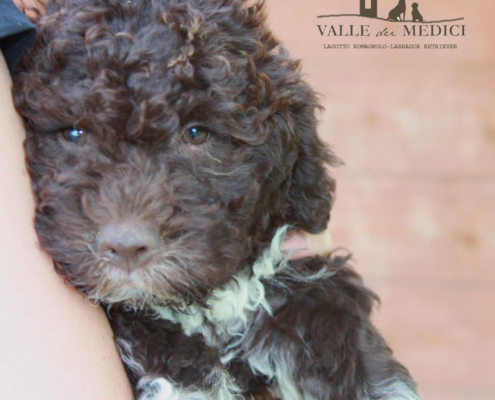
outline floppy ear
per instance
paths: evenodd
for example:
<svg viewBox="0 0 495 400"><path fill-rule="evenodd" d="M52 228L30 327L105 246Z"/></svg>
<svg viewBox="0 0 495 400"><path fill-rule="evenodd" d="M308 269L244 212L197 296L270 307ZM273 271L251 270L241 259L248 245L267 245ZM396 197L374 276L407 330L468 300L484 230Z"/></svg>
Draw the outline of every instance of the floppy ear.
<svg viewBox="0 0 495 400"><path fill-rule="evenodd" d="M330 211L333 204L335 188L335 180L329 176L326 167L339 165L341 162L317 136L317 123L315 111L322 108L318 103L314 92L305 82L300 82L296 90L300 101L296 101L291 107L292 115L295 125L292 137L296 142L297 156L292 172L291 183L288 194L287 201L289 205L289 215L287 215L287 222L310 233L317 233L325 230L330 218Z"/></svg>

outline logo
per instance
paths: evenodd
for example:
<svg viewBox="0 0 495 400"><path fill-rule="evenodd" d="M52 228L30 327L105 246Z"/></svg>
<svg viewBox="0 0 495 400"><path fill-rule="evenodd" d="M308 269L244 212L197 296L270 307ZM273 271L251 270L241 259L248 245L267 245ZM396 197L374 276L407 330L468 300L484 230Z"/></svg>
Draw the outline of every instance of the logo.
<svg viewBox="0 0 495 400"><path fill-rule="evenodd" d="M384 38L427 38L454 38L466 36L466 25L458 23L465 18L456 18L438 19L429 15L435 7L431 7L432 0L423 0L407 4L405 0L398 0L381 1L388 4L385 10L379 10L378 0L354 0L359 14L340 14L318 15L319 19L330 19L331 23L327 24L317 24L318 33L323 37L346 38L365 38L369 37ZM389 39L385 44L374 44L370 47L365 44L361 46L355 44L353 48L420 48L420 44L403 45L391 44ZM423 41L423 48L445 48L456 49L458 44L450 44L432 45ZM351 44L343 44L338 46L334 44L328 44L323 48L342 48L346 49L350 48ZM352 20L351 24L333 23L332 19L340 18L347 22ZM385 21L387 25L383 29L383 22L372 23L370 20ZM448 8L442 11L447 12ZM366 23L356 23L362 21Z"/></svg>

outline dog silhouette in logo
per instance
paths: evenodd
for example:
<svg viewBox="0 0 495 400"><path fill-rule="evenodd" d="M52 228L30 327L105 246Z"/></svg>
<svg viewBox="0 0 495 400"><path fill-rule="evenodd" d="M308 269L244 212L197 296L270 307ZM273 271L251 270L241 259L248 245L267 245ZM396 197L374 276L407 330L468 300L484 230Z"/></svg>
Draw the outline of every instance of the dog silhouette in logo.
<svg viewBox="0 0 495 400"><path fill-rule="evenodd" d="M418 3L413 3L412 6L412 21L415 22L423 22L423 17L419 11L418 8Z"/></svg>
<svg viewBox="0 0 495 400"><path fill-rule="evenodd" d="M399 20L404 21L405 19L406 5L405 0L399 0L399 2L396 7L392 9L389 13L388 19L391 20ZM402 19L401 17L402 14Z"/></svg>

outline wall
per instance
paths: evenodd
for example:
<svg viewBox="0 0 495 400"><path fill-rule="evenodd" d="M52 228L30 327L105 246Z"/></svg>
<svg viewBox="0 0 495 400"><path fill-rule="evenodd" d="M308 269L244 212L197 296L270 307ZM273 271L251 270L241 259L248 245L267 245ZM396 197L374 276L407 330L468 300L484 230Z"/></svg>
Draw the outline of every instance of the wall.
<svg viewBox="0 0 495 400"><path fill-rule="evenodd" d="M463 17L467 36L458 38L420 38L368 39L320 37L316 24L372 24L374 31L399 24L355 17L318 19L317 15L359 13L359 1L329 0L267 0L271 26L295 56L304 60L303 68L308 80L324 96L322 102L326 109L321 118L320 134L347 165L331 172L338 178L337 200L330 225L335 245L346 247L354 253L355 265L366 281L381 297L382 305L375 315L375 320L400 359L417 379L424 400L494 400L495 396L495 115L495 26L489 17L495 10L492 1L432 0L428 2L419 0L419 10L427 20ZM457 50L324 50L323 45L332 43L457 43ZM386 17L396 0L380 0L378 6L378 17ZM408 0L407 20L411 17Z"/></svg>

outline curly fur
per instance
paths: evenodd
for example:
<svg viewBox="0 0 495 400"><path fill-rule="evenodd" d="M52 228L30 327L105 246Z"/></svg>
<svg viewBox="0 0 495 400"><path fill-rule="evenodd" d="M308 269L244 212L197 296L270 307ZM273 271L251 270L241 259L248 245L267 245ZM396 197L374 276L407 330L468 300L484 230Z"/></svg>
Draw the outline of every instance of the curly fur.
<svg viewBox="0 0 495 400"><path fill-rule="evenodd" d="M290 263L277 252L286 225L316 233L328 224L335 188L334 180L326 173L326 167L339 162L318 138L315 113L320 107L315 93L302 79L299 62L292 59L266 26L262 2L248 8L241 0L52 0L46 9L40 8L35 19L40 34L14 79L14 100L27 126L26 152L28 168L37 202L35 223L41 246L54 258L58 271L91 300L105 304L130 378L139 399L215 399L256 398L358 400L416 399L414 383L369 321L375 295L363 286L359 277L346 265L347 257L318 257ZM150 263L131 271L120 269L102 249L102 230L111 224L145 223L157 243L149 252ZM211 133L208 142L190 146L182 140L185 130L199 126ZM79 143L67 141L63 132L74 127L87 133Z"/></svg>

